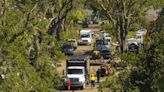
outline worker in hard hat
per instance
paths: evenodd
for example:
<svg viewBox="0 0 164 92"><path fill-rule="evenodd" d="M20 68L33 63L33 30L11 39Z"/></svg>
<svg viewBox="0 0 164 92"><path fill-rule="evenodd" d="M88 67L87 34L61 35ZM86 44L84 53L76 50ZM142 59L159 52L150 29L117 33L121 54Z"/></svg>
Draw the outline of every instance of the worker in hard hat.
<svg viewBox="0 0 164 92"><path fill-rule="evenodd" d="M95 81L96 79L95 74L91 74L90 81L91 79L91 88L94 87L95 87Z"/></svg>

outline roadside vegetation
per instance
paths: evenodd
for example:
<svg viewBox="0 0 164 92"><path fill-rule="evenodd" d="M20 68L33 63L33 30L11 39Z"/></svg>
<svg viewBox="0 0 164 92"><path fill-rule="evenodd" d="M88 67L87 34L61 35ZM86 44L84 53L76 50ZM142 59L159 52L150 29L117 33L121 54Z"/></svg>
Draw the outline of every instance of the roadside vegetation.
<svg viewBox="0 0 164 92"><path fill-rule="evenodd" d="M76 30L81 27L74 25L73 19L84 15L73 16L77 9L83 6L81 0L51 0L45 1L47 0L9 0L0 0L0 10L1 14L0 21L0 73L0 91L3 92L20 92L18 91L25 92L54 92L62 84L61 79L58 74L55 64L63 59L64 55L61 51L61 46L63 42L67 39L71 37L71 33L74 33L73 36L77 37Z"/></svg>
<svg viewBox="0 0 164 92"><path fill-rule="evenodd" d="M106 0L107 1L101 0L91 0L90 3L91 8L102 15L103 17L103 14L108 21L109 19L109 24L105 25L103 30L107 31L108 32L112 35L112 41L119 41L120 43L120 49L122 53L123 54L117 54L115 58L119 57L120 61L126 63L127 67L120 71L118 71L114 69L114 73L100 84L99 89L99 91L107 92L112 91L120 92L122 90L129 92L161 92L163 91L163 87L161 87L161 83L164 83L162 80L163 76L163 72L162 72L164 69L162 68L163 64L163 55L164 51L162 45L163 47L163 38L161 37L163 33L163 29L157 30L158 32L153 33L153 41L154 39L153 45L148 48L147 47L141 48L139 53L130 53L126 51L126 40L131 37L133 37L136 31L144 27L146 28L149 27L150 21L145 20L146 11L152 8L152 6L155 10L157 8L161 8L162 3L152 1L154 0L144 1L144 0L140 2L142 4L138 4L137 0L136 1L126 0L125 1L121 0L117 1L117 0L112 1ZM163 24L162 19L161 20L161 24ZM161 36L157 38L156 39L157 36ZM160 22L159 24L156 25L160 25ZM127 6L129 5L130 7Z"/></svg>
<svg viewBox="0 0 164 92"><path fill-rule="evenodd" d="M154 43L152 47L151 46L149 50L144 50L140 53L139 54L129 53L124 53L122 56L121 60L127 62L128 66L123 70L113 74L112 76L107 78L104 82L101 83L99 89L104 91L107 92L108 90L115 91L113 90L117 91L124 90L132 92L154 92L161 92L163 91L163 87L162 86L164 82L163 79L164 75L163 74L164 67L163 69L163 63L164 59L163 55L164 51L163 37L164 33L162 30L161 32L157 33L154 34Z"/></svg>

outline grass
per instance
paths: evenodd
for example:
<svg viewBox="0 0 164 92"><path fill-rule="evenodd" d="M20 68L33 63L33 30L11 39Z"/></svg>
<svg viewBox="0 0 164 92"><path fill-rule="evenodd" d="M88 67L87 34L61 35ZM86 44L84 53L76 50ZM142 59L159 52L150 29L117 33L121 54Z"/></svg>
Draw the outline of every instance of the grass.
<svg viewBox="0 0 164 92"><path fill-rule="evenodd" d="M137 33L133 31L129 31L128 34L128 38L134 38L135 37L135 33Z"/></svg>

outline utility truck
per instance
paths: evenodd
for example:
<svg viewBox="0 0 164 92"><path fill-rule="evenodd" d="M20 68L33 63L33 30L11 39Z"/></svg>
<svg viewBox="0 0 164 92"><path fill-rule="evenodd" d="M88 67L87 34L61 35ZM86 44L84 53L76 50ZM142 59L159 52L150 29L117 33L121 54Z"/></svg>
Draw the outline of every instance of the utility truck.
<svg viewBox="0 0 164 92"><path fill-rule="evenodd" d="M77 87L81 89L84 89L86 86L86 84L89 84L89 63L87 58L82 56L74 56L70 57L66 62L66 77L64 81L64 84L67 89L67 84L69 80L70 83L70 87Z"/></svg>

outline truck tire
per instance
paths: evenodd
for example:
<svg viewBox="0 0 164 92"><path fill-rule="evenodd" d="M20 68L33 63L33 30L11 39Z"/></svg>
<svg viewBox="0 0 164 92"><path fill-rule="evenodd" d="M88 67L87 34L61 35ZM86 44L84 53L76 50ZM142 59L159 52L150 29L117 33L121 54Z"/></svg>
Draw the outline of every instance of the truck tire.
<svg viewBox="0 0 164 92"><path fill-rule="evenodd" d="M68 87L66 86L64 86L64 90L68 90Z"/></svg>
<svg viewBox="0 0 164 92"><path fill-rule="evenodd" d="M82 91L85 87L85 82L82 87L81 85L81 89Z"/></svg>
<svg viewBox="0 0 164 92"><path fill-rule="evenodd" d="M89 85L89 81L88 80L86 84Z"/></svg>
<svg viewBox="0 0 164 92"><path fill-rule="evenodd" d="M80 90L83 90L84 88L85 87L81 86Z"/></svg>

